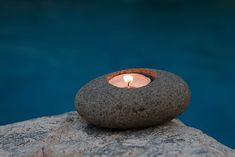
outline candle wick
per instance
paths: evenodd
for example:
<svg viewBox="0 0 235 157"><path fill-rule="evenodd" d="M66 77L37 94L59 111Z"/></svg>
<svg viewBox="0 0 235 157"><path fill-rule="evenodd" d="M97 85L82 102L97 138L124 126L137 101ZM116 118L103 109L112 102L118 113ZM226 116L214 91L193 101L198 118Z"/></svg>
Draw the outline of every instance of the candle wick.
<svg viewBox="0 0 235 157"><path fill-rule="evenodd" d="M128 88L130 88L130 85L131 81L128 81Z"/></svg>

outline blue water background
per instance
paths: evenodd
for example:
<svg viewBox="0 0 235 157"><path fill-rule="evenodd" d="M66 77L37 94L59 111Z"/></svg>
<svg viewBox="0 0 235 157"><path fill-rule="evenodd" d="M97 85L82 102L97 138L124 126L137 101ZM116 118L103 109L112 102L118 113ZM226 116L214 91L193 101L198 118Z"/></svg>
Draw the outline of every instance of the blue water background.
<svg viewBox="0 0 235 157"><path fill-rule="evenodd" d="M74 110L74 96L78 89L88 81L104 74L122 69L137 67L144 67L167 70L179 75L187 81L192 91L192 97L190 105L180 118L186 124L200 129L222 143L235 148L235 118L234 114L235 106L235 3L229 0L221 1L188 1L184 0L176 1L171 0L163 1L137 0L101 1L60 1L38 0L24 1L2 0L0 6L0 125L11 123L42 116L58 114Z"/></svg>

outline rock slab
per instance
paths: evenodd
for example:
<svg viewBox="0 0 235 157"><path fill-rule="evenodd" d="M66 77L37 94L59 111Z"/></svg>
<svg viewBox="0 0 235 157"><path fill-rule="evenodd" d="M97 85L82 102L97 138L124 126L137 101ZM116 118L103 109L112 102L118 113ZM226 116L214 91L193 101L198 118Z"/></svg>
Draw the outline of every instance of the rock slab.
<svg viewBox="0 0 235 157"><path fill-rule="evenodd" d="M235 150L227 147L221 144L214 139L201 132L201 131L187 126L178 120L175 119L163 125L154 127L136 130L128 130L124 131L114 130L110 130L99 128L89 125L75 112L72 112L57 116L45 117L3 126L0 127L0 157L65 157L96 156L100 156L104 157L109 156L117 156L130 157L138 156L142 157L149 156L177 156L182 157L195 156L218 157L216 156L227 157L235 157Z"/></svg>

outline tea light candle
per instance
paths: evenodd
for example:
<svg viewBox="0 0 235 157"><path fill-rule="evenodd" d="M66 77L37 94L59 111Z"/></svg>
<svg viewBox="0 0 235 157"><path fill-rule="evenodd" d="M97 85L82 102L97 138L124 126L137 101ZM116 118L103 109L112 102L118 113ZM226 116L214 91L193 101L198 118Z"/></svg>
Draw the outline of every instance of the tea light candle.
<svg viewBox="0 0 235 157"><path fill-rule="evenodd" d="M126 73L128 74L124 74L118 75L114 77L109 80L109 83L117 87L122 88L138 88L148 85L151 81L152 80L148 77L147 77L144 75L136 73Z"/></svg>

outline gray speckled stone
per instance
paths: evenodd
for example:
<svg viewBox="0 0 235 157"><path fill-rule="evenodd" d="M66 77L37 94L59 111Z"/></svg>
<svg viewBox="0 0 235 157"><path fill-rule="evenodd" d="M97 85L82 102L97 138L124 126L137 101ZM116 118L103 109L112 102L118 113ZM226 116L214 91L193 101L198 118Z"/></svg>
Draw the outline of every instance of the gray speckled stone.
<svg viewBox="0 0 235 157"><path fill-rule="evenodd" d="M190 98L190 92L186 83L179 77L174 74L160 70L138 68L136 69L129 69L116 72L102 76L91 81L80 89L76 96L75 105L78 112L87 122L101 127L121 129L145 127L161 124L174 118L181 114L185 110ZM108 83L108 80L115 76L119 75L125 73L141 73L151 78L152 82L146 86L139 88L133 88L129 89L116 87Z"/></svg>

